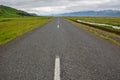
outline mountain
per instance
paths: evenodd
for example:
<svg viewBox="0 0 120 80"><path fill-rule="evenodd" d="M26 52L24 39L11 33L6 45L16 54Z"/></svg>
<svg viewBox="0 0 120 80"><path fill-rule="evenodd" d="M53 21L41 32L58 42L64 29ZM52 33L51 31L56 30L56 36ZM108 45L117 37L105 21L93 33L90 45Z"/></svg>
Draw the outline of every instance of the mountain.
<svg viewBox="0 0 120 80"><path fill-rule="evenodd" d="M59 16L117 16L115 17L119 16L120 18L120 10L104 10L102 11L85 11L73 12L69 13L57 14Z"/></svg>
<svg viewBox="0 0 120 80"><path fill-rule="evenodd" d="M9 6L0 5L0 17L15 17L28 16L37 16L34 14L28 13L24 11L15 9L16 8L7 7Z"/></svg>

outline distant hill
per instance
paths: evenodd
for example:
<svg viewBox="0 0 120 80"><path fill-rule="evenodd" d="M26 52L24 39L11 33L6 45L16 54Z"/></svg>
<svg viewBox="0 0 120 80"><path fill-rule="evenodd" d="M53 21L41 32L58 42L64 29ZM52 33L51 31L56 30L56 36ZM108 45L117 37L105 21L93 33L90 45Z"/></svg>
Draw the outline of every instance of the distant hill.
<svg viewBox="0 0 120 80"><path fill-rule="evenodd" d="M84 11L74 12L61 14L58 14L58 16L117 16L115 17L119 16L120 18L120 10L104 10L102 11Z"/></svg>
<svg viewBox="0 0 120 80"><path fill-rule="evenodd" d="M28 16L36 16L36 14L27 13L27 12L21 10L17 10L17 9L6 6L2 5L0 5L0 17L15 17Z"/></svg>

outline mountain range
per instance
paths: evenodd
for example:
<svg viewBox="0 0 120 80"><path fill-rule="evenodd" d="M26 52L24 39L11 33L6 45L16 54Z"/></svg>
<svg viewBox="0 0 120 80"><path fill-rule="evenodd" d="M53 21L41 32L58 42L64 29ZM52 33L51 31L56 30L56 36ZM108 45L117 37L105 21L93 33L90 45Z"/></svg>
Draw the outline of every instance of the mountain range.
<svg viewBox="0 0 120 80"><path fill-rule="evenodd" d="M113 16L120 17L120 10L102 10L100 11L83 11L73 12L60 14L55 14L55 16Z"/></svg>
<svg viewBox="0 0 120 80"><path fill-rule="evenodd" d="M29 16L36 16L36 14L29 13L21 10L17 10L17 9L6 6L2 5L0 5L0 17L16 17Z"/></svg>
<svg viewBox="0 0 120 80"><path fill-rule="evenodd" d="M58 14L48 15L51 16L114 16L112 17L116 16L114 17L120 17L120 10L102 10L100 11L84 11L72 12L68 13ZM2 5L0 5L0 17L16 17L31 16L38 16L36 14L32 13L30 13L20 10L10 7Z"/></svg>

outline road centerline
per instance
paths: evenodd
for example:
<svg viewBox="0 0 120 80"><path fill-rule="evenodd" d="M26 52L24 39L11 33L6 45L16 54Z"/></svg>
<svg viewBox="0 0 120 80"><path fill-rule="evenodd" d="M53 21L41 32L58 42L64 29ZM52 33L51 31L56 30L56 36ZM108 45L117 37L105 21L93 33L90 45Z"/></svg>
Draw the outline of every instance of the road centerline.
<svg viewBox="0 0 120 80"><path fill-rule="evenodd" d="M59 30L60 25L58 23L57 27Z"/></svg>
<svg viewBox="0 0 120 80"><path fill-rule="evenodd" d="M54 80L60 80L60 60L59 56L56 56L55 59L55 65L54 76Z"/></svg>

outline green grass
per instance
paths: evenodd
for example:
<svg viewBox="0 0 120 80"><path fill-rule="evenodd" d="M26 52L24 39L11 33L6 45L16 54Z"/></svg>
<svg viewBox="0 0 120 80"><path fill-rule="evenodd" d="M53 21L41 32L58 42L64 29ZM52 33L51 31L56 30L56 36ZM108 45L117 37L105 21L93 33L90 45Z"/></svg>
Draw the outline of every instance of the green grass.
<svg viewBox="0 0 120 80"><path fill-rule="evenodd" d="M82 20L83 21L95 23L106 24L117 26L120 26L120 17L66 17L73 20ZM106 26L102 26L104 28L115 31L120 32L120 29L115 29L111 27ZM97 25L95 26L102 27L100 26Z"/></svg>
<svg viewBox="0 0 120 80"><path fill-rule="evenodd" d="M4 44L9 41L17 37L18 36L19 36L27 32L40 26L44 24L50 20L51 20L51 17L26 17L22 18L0 18L0 45Z"/></svg>
<svg viewBox="0 0 120 80"><path fill-rule="evenodd" d="M120 26L120 17L72 17L72 19L78 20L78 19L88 22L98 23L107 24L118 26Z"/></svg>

